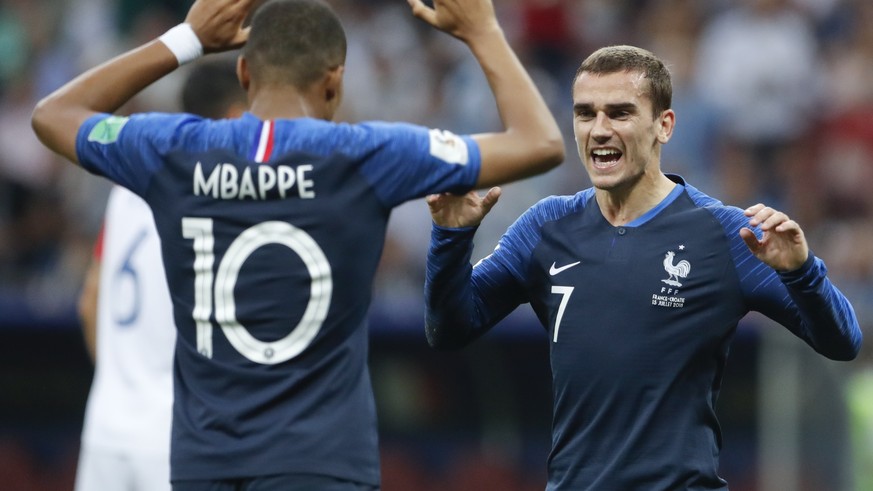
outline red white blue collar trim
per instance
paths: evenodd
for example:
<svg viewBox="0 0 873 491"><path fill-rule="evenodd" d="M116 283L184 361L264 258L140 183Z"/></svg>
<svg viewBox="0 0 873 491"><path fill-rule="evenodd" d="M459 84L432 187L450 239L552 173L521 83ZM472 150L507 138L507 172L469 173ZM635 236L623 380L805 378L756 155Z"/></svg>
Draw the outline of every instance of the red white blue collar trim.
<svg viewBox="0 0 873 491"><path fill-rule="evenodd" d="M270 120L262 121L258 134L257 144L254 151L252 158L256 163L263 163L269 161L273 150L274 142L274 122Z"/></svg>

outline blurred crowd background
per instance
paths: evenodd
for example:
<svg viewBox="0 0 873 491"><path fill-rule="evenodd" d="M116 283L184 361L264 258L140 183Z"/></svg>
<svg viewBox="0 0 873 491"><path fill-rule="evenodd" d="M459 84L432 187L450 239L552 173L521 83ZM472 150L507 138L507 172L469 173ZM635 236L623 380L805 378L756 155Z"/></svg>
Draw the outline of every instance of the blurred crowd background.
<svg viewBox="0 0 873 491"><path fill-rule="evenodd" d="M589 185L573 143L570 85L578 63L598 46L630 43L649 49L668 62L674 78L675 135L662 155L662 167L723 201L743 208L761 201L785 211L802 225L814 251L826 260L832 279L853 302L868 339L873 318L873 3L868 0L494 0L504 30L540 88L566 134L567 162L549 174L509 186L477 237L475 257L485 256L508 225L528 206L549 194L571 194ZM110 184L66 163L39 144L28 119L36 101L83 70L157 36L183 19L190 0L1 0L0 15L0 488L18 491L71 489L84 404L91 375L74 307L101 218ZM428 349L423 336L421 294L431 220L421 199L396 209L374 293L371 364L382 426L385 490L542 490L550 420L548 344L526 306L474 346L459 353L436 353ZM725 436L721 470L734 490L873 490L873 365L869 338L860 359L850 363L829 363L777 325L750 315L738 330L718 408ZM415 21L403 0L332 0L350 36L342 121L403 120L462 133L489 131L501 126L482 72L462 44ZM145 91L126 110L176 110L183 69Z"/></svg>

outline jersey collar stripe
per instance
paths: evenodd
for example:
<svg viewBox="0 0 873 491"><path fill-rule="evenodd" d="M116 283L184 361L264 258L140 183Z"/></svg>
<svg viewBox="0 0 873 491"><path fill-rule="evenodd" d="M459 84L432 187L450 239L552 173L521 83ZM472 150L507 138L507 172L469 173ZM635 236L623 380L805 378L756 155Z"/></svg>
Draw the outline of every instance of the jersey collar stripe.
<svg viewBox="0 0 873 491"><path fill-rule="evenodd" d="M273 149L274 135L274 124L270 119L262 123L259 133L257 149L256 150L254 160L258 163L262 163L268 161L271 155Z"/></svg>
<svg viewBox="0 0 873 491"><path fill-rule="evenodd" d="M256 134L255 143L250 152L249 156L250 160L256 160L258 157L258 152L260 148L260 142L262 138L261 135L262 135L264 123L260 122L258 126L257 132Z"/></svg>

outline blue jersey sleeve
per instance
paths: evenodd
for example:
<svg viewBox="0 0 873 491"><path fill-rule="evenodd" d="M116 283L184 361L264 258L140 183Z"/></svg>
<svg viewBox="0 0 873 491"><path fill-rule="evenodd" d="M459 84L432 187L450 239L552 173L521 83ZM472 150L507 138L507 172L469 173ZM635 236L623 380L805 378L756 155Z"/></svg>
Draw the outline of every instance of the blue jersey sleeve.
<svg viewBox="0 0 873 491"><path fill-rule="evenodd" d="M409 200L440 192L465 193L474 187L479 175L481 160L478 144L469 136L459 136L446 131L402 123L367 122L355 125L357 145L366 155L362 171L373 186L380 199L390 208Z"/></svg>
<svg viewBox="0 0 873 491"><path fill-rule="evenodd" d="M181 125L193 117L189 115L150 113L124 117L107 114L98 114L84 121L77 134L76 149L79 162L88 171L105 177L131 190L142 197L145 193L153 173L162 166L163 156L174 146L175 136Z"/></svg>
<svg viewBox="0 0 873 491"><path fill-rule="evenodd" d="M853 360L859 352L862 340L862 333L854 309L846 297L827 277L827 269L823 261L810 253L809 260L797 271L779 273L780 278L786 286L790 296L797 308L797 314L800 319L799 328L800 336L819 352L824 355L837 360Z"/></svg>
<svg viewBox="0 0 873 491"><path fill-rule="evenodd" d="M799 270L791 272L777 272L756 258L744 243L739 234L740 229L748 226L748 219L741 210L731 207L723 207L715 213L724 226L731 244L731 250L743 292L750 309L758 311L783 325L821 354L836 361L854 359L860 349L862 334L853 308L848 300L828 279L827 270L823 262L810 253L810 257ZM754 227L755 233L760 237L761 231Z"/></svg>
<svg viewBox="0 0 873 491"><path fill-rule="evenodd" d="M540 211L547 208L545 199L523 214L506 232L493 252L474 266L469 265L475 228L447 229L434 226L427 261L425 286L426 332L429 344L439 348L457 348L468 344L486 332L521 304L528 302L527 276L534 248L539 241L543 215Z"/></svg>

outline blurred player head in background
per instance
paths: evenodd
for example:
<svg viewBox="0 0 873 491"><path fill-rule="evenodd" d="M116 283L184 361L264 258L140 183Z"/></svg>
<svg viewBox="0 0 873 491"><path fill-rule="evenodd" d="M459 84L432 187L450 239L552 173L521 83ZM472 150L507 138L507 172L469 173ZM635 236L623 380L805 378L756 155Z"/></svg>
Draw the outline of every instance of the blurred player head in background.
<svg viewBox="0 0 873 491"><path fill-rule="evenodd" d="M223 56L217 56L200 60L193 65L183 85L180 100L181 109L185 112L212 119L234 118L239 116L246 110L246 96L236 75L234 59Z"/></svg>

